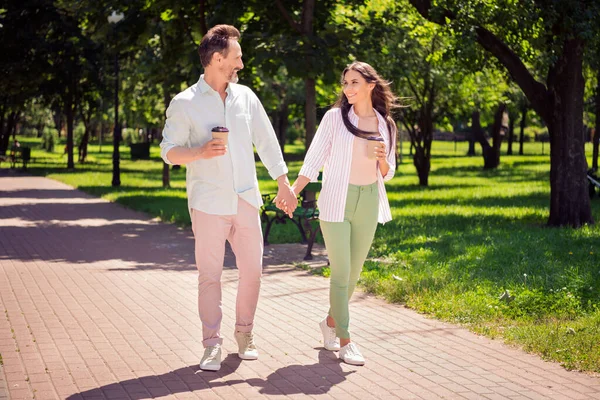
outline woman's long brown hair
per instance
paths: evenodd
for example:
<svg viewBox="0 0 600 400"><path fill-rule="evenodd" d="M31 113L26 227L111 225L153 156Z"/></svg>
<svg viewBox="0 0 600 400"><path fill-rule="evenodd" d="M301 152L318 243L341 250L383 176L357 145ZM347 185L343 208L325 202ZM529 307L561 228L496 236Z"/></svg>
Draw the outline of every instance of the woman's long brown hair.
<svg viewBox="0 0 600 400"><path fill-rule="evenodd" d="M343 82L347 72L351 70L358 72L367 82L376 84L371 93L371 99L373 108L383 116L386 121L390 138L390 144L394 143L394 137L396 134L396 126L394 121L391 116L391 109L398 107L398 98L394 95L389 87L389 83L381 78L373 67L364 62L356 61L346 67L343 71L341 77L341 82ZM348 116L351 106L346 96L342 90L339 97L333 107L338 107L341 109L343 122L347 129L353 134L358 137L364 138L377 133L364 131L355 126L349 121ZM396 153L396 148L388 150Z"/></svg>

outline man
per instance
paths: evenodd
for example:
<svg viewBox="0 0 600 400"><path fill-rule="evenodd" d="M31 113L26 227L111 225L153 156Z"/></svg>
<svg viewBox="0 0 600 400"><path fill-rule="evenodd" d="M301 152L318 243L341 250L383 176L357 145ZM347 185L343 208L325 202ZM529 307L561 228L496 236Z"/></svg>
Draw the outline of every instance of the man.
<svg viewBox="0 0 600 400"><path fill-rule="evenodd" d="M253 145L272 178L278 181L278 204L286 203L286 212L291 213L298 203L286 175L288 170L282 156L276 136L263 107L256 95L249 88L237 84L237 72L243 68L241 47L238 42L240 33L234 26L216 25L204 36L198 50L204 73L196 84L175 96L168 109L161 147L161 156L167 164L187 164L186 186L195 242L195 255L198 272L198 305L202 328L205 351L200 364L200 369L217 371L221 364L221 278L226 240L230 242L239 272L239 280L236 304L236 325L234 335L238 345L238 353L241 359L257 359L258 355L252 332L255 313L259 294L262 269L263 239L258 209L262 204L255 169ZM211 129L218 126L229 128L228 140L213 139Z"/></svg>

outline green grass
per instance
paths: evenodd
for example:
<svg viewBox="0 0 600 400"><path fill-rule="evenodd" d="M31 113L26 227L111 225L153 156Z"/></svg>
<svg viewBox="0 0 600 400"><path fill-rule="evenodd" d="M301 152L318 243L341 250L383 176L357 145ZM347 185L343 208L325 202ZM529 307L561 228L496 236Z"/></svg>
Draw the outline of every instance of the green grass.
<svg viewBox="0 0 600 400"><path fill-rule="evenodd" d="M429 188L420 187L405 143L404 160L396 176L387 186L394 220L378 228L369 259L359 282L368 291L443 320L463 324L476 332L508 341L572 369L600 372L600 229L597 224L579 229L545 227L549 203L549 145L539 143L525 143L525 156L502 156L500 168L490 171L482 170L482 156L466 157L467 144L434 142ZM161 188L161 164L156 145L150 161L129 161L128 148L122 147L122 188L111 188L111 153L107 145L100 154L96 145L91 147L89 162L69 172L65 171L66 158L40 150L36 140L22 138L34 148L30 172L59 180L88 192L182 225L189 225L185 193L185 170L173 171L171 177L172 189ZM270 243L297 242L300 237L293 224L274 225ZM286 148L290 153L290 177L295 177L301 165L302 145ZM276 183L270 179L261 164L256 164L262 193L276 191ZM600 220L600 199L594 198L592 204L594 218ZM506 289L512 301L499 300ZM315 272L327 276L329 269L323 268Z"/></svg>

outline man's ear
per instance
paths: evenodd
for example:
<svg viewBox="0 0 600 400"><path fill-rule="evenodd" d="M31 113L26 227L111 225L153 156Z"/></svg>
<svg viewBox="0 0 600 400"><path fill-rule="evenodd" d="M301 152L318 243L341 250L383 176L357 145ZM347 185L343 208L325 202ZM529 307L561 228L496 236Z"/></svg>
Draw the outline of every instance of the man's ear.
<svg viewBox="0 0 600 400"><path fill-rule="evenodd" d="M220 64L223 58L223 56L222 54L218 52L214 52L211 58L211 65L214 61L215 63L216 64Z"/></svg>

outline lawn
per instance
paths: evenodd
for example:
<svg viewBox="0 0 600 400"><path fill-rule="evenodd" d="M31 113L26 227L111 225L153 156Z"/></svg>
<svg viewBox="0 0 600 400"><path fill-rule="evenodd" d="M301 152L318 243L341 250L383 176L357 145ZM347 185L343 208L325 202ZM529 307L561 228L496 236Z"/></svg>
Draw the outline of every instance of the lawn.
<svg viewBox="0 0 600 400"><path fill-rule="evenodd" d="M467 143L434 142L430 187L420 188L406 145L397 175L387 186L394 220L378 228L370 256L361 277L361 285L366 290L442 320L463 324L474 331L492 337L497 337L562 364L569 369L600 372L600 229L597 224L579 229L545 227L549 203L549 144L525 143L525 156L502 156L500 168L490 171L482 170L482 156L465 157ZM48 176L94 194L178 224L189 225L185 194L185 169L171 172L171 189L163 189L161 185L162 164L158 156L158 146L152 147L152 160L130 162L127 147L122 147L122 188L111 188L111 152L105 144L100 154L97 144L90 147L89 162L69 172L65 170L66 156L41 150L36 139L22 138L22 143L33 146L31 173ZM299 235L291 224L274 226L270 242L277 243L299 241ZM276 185L257 162L260 187L263 193L275 191ZM596 220L600 220L600 197L592 200L593 214ZM301 158L302 145L285 148L297 160ZM295 177L301 165L301 161L291 161L289 177ZM591 146L587 145L587 153L591 156Z"/></svg>

